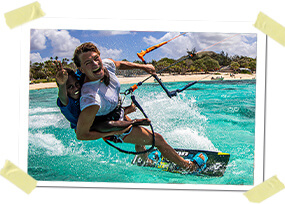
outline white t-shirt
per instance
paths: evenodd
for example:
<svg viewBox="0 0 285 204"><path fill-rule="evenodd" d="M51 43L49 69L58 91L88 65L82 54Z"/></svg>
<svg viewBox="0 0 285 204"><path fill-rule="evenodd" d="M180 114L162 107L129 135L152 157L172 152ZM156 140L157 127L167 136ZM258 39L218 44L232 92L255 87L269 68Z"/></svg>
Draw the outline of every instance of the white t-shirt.
<svg viewBox="0 0 285 204"><path fill-rule="evenodd" d="M98 112L96 115L98 116L105 115L109 113L114 110L117 106L119 101L120 85L118 79L115 74L116 68L114 62L108 59L104 59L103 61L102 59L103 65L109 72L110 78L110 82L109 86L107 86L102 82L100 82L100 80L89 82L84 83L81 90L80 107L81 111L90 106L95 105L99 105L100 107Z"/></svg>

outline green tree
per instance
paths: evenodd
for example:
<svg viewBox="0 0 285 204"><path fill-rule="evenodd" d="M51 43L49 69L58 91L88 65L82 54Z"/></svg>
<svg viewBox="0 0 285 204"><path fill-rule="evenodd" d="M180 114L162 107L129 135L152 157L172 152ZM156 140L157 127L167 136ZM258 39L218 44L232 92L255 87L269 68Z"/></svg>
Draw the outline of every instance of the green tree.
<svg viewBox="0 0 285 204"><path fill-rule="evenodd" d="M156 64L156 71L158 72L170 65L170 63L169 63L165 60L159 60ZM167 69L169 70L164 70L170 72L172 71L172 68Z"/></svg>
<svg viewBox="0 0 285 204"><path fill-rule="evenodd" d="M206 67L203 62L203 59L199 59L200 60L196 60L194 63L195 70L199 71L203 71L203 73L206 69Z"/></svg>
<svg viewBox="0 0 285 204"><path fill-rule="evenodd" d="M189 70L193 75L194 72L198 72L199 71L197 67L193 64L193 65L190 66Z"/></svg>
<svg viewBox="0 0 285 204"><path fill-rule="evenodd" d="M240 65L240 67L247 68L249 68L249 61L247 57L242 56L238 62Z"/></svg>
<svg viewBox="0 0 285 204"><path fill-rule="evenodd" d="M143 62L139 60L135 60L134 62L133 60L133 63L144 64Z"/></svg>
<svg viewBox="0 0 285 204"><path fill-rule="evenodd" d="M203 64L204 64L206 68L205 73L208 73L209 71L213 71L218 69L220 67L218 61L211 58L212 57L206 56L208 57L204 57L203 60Z"/></svg>
<svg viewBox="0 0 285 204"><path fill-rule="evenodd" d="M236 72L237 69L240 68L240 64L237 62L232 62L230 66L231 66L232 69Z"/></svg>
<svg viewBox="0 0 285 204"><path fill-rule="evenodd" d="M257 61L253 60L249 63L249 69L251 69L251 71L256 71L256 62Z"/></svg>
<svg viewBox="0 0 285 204"><path fill-rule="evenodd" d="M177 65L172 66L172 69L175 73L180 74L182 70L182 67L176 64Z"/></svg>

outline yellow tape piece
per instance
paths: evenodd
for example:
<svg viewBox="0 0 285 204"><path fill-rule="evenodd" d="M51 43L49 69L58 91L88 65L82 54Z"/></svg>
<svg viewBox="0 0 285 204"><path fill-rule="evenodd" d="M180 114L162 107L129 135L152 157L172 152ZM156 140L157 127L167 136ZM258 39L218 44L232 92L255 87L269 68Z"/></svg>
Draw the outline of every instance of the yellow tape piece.
<svg viewBox="0 0 285 204"><path fill-rule="evenodd" d="M39 3L37 2L35 2L33 3L20 8L14 10L6 13L3 15L5 16L7 25L12 29L13 28L22 24L30 21L41 17L45 15L45 14L42 10Z"/></svg>
<svg viewBox="0 0 285 204"><path fill-rule="evenodd" d="M37 183L37 181L19 168L8 160L7 160L2 170L0 171L0 175L1 175L17 186L21 189L28 194L32 192L36 187Z"/></svg>
<svg viewBox="0 0 285 204"><path fill-rule="evenodd" d="M248 199L249 201L259 203L275 194L285 188L283 183L278 180L277 176L274 176L269 179L265 181L261 184L244 193L244 194Z"/></svg>
<svg viewBox="0 0 285 204"><path fill-rule="evenodd" d="M272 19L266 15L264 13L260 12L254 26L270 37L278 42L284 46L285 46L285 27L284 27L280 24Z"/></svg>

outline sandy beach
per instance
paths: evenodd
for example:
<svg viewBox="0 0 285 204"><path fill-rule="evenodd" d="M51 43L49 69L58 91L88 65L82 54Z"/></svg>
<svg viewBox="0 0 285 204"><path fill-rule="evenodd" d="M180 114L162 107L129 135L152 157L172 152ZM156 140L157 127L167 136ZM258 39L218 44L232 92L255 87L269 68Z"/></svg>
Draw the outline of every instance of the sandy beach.
<svg viewBox="0 0 285 204"><path fill-rule="evenodd" d="M234 78L233 76L232 76L228 73L221 73L221 75L210 75L206 74L188 75L168 75L166 74L162 75L158 75L162 82L171 82L188 81L207 80L211 80L212 77L221 77L221 76L226 80L242 80L255 79L256 75L254 74L235 74ZM124 77L118 76L118 78L121 84L134 84L139 82L147 78L150 75L142 75L144 76L130 77ZM35 90L51 88L57 88L57 86L55 82L50 82L52 83L46 83L30 84L29 87L30 90ZM154 83L154 78L150 78L144 83Z"/></svg>

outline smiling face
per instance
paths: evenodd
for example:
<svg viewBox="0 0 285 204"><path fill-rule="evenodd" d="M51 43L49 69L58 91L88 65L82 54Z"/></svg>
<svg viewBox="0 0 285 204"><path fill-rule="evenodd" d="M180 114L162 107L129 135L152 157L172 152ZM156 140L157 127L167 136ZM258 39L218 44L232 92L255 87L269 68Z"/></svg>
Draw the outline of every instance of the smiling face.
<svg viewBox="0 0 285 204"><path fill-rule="evenodd" d="M80 71L86 75L87 82L88 81L95 81L103 79L104 75L104 72L102 60L99 54L93 51L87 51L89 52L84 52L79 55L80 63Z"/></svg>
<svg viewBox="0 0 285 204"><path fill-rule="evenodd" d="M79 82L74 76L70 76L69 74L68 79L66 83L66 87L68 96L76 100L80 98L80 91L81 87Z"/></svg>

